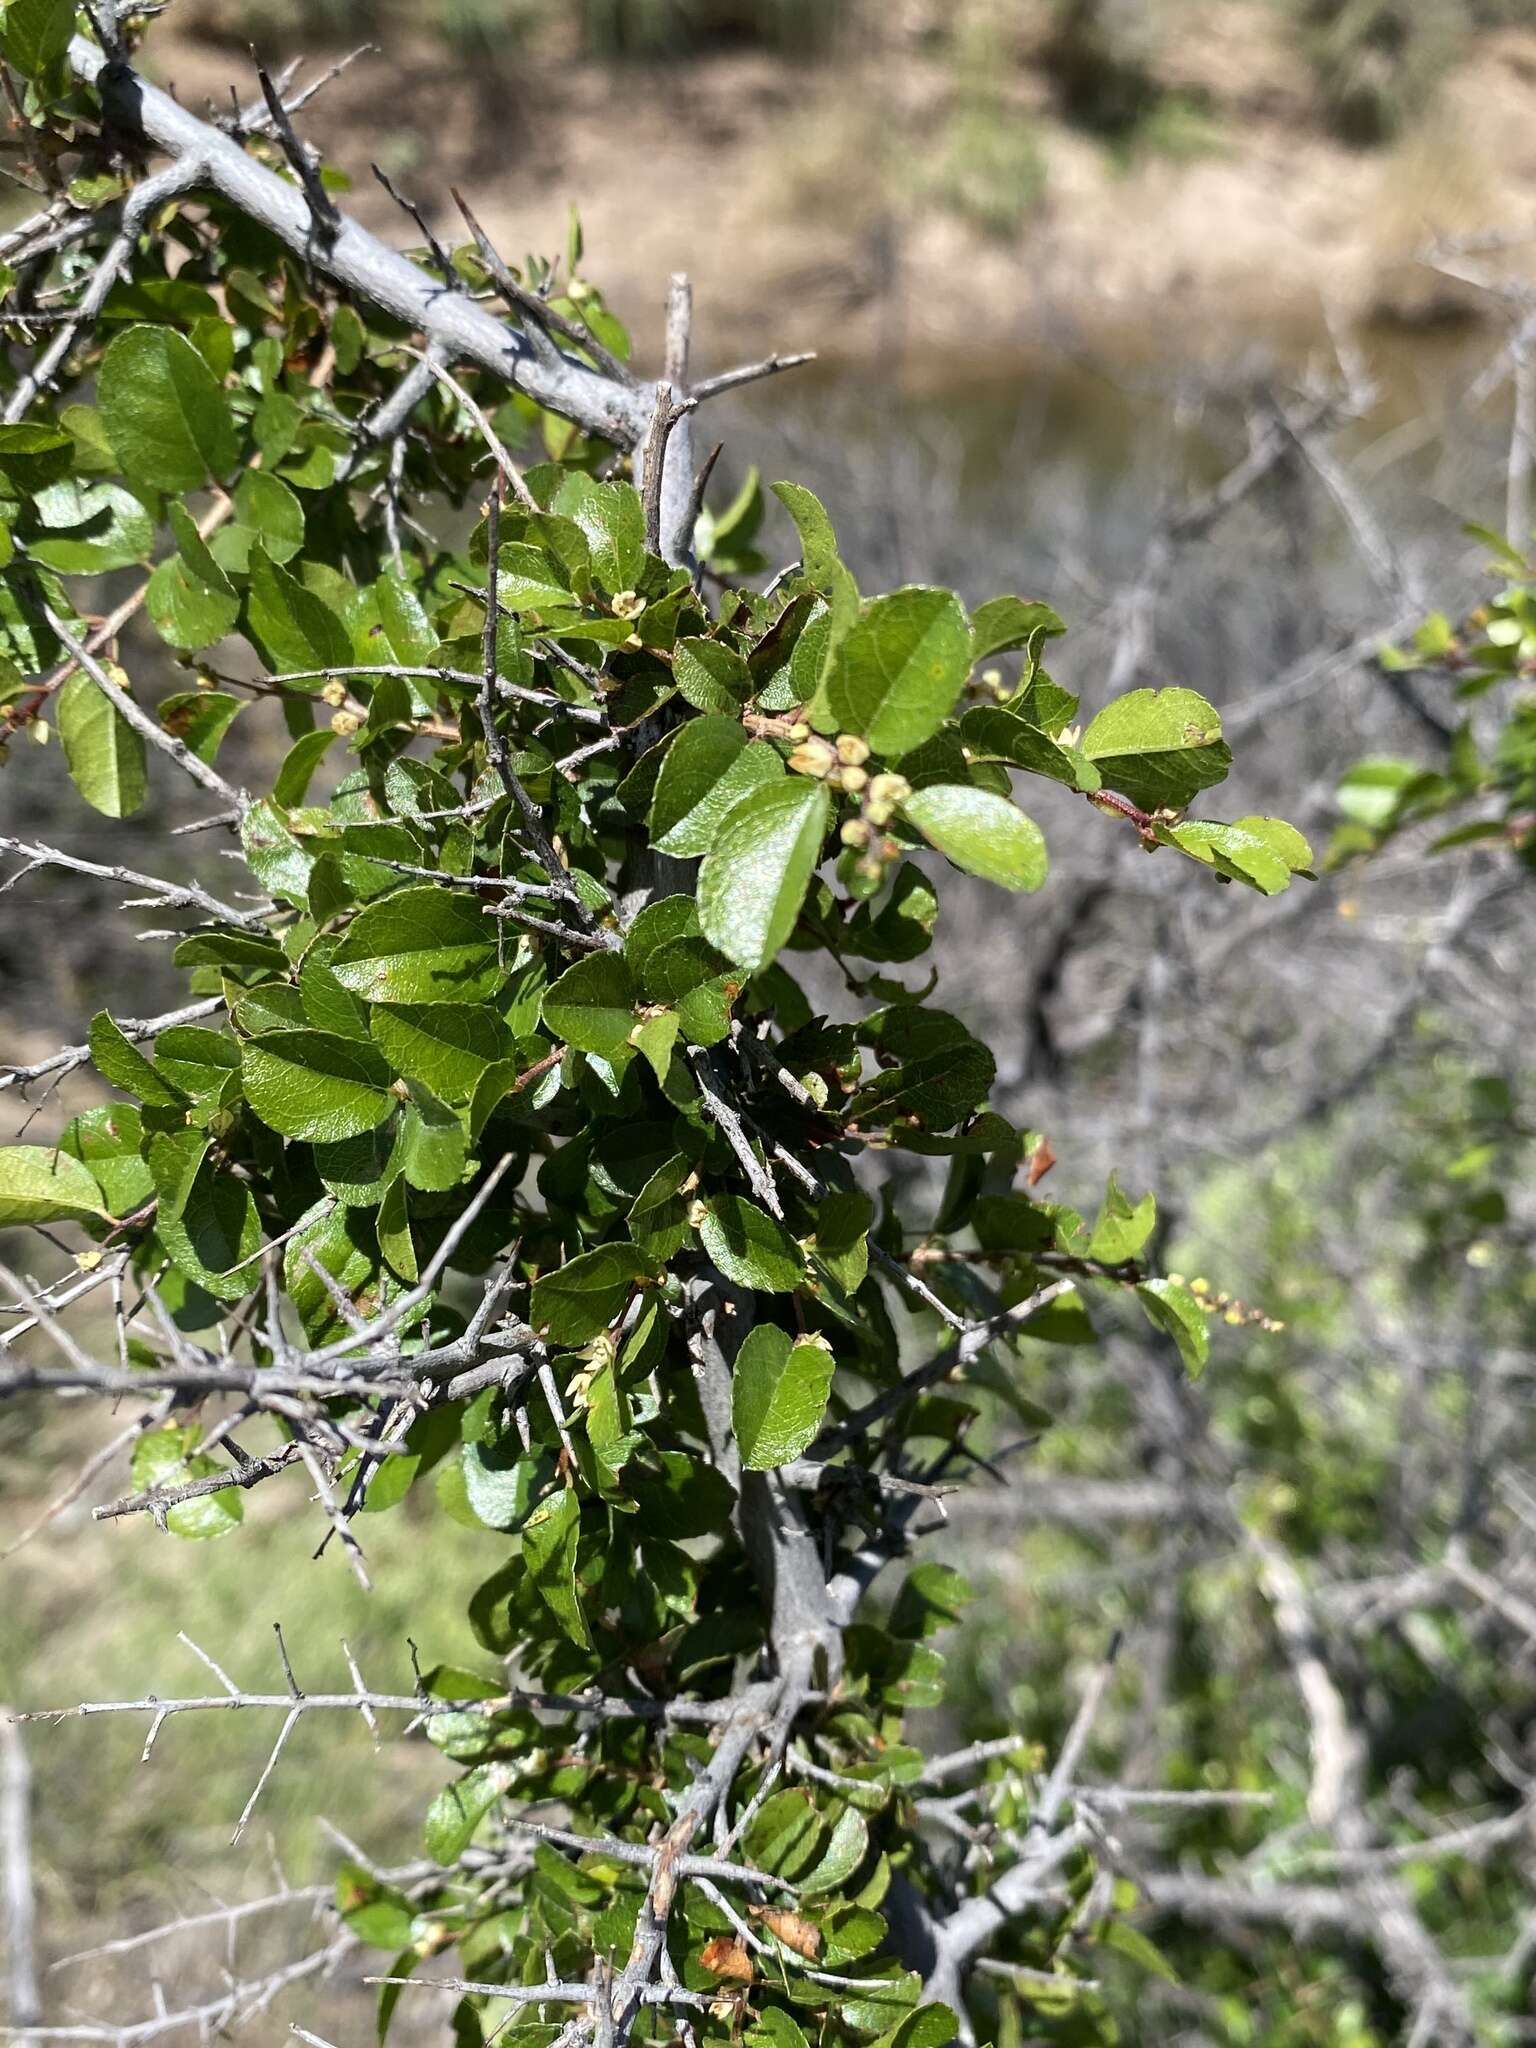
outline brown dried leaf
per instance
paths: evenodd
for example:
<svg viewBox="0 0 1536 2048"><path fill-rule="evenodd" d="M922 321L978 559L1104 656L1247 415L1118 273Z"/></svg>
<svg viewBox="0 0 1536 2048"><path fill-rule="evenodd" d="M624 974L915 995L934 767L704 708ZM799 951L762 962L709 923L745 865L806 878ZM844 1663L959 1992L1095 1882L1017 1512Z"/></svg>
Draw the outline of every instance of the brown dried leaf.
<svg viewBox="0 0 1536 2048"><path fill-rule="evenodd" d="M703 1967L716 1976L743 1982L751 1982L755 1974L750 1953L742 1942L731 1937L717 1936L707 1943L700 1953L699 1960Z"/></svg>
<svg viewBox="0 0 1536 2048"><path fill-rule="evenodd" d="M762 1922L779 1941L798 1955L813 1961L819 1955L822 1944L821 1931L798 1914L784 1909L764 1909L760 1915Z"/></svg>
<svg viewBox="0 0 1536 2048"><path fill-rule="evenodd" d="M1058 1162L1048 1138L1042 1136L1030 1156L1026 1177L1026 1185L1032 1190Z"/></svg>

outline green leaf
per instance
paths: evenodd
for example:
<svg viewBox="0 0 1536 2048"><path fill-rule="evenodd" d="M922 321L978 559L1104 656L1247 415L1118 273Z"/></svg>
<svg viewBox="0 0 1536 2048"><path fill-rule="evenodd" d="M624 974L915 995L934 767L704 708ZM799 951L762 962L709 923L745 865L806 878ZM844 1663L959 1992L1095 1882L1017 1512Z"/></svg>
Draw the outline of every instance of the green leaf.
<svg viewBox="0 0 1536 2048"><path fill-rule="evenodd" d="M398 1155L405 1177L411 1185L425 1192L443 1193L456 1187L464 1177L467 1161L467 1136L459 1117L418 1082L410 1084L411 1099L402 1118L398 1143Z"/></svg>
<svg viewBox="0 0 1536 2048"><path fill-rule="evenodd" d="M580 1502L574 1491L562 1489L536 1509L522 1530L522 1553L535 1589L573 1642L586 1649L591 1646L590 1632L576 1586L576 1566L580 1529Z"/></svg>
<svg viewBox="0 0 1536 2048"><path fill-rule="evenodd" d="M287 1137L328 1143L355 1137L383 1122L396 1106L390 1066L374 1048L358 1040L312 1030L273 1031L247 1043L244 1054L244 1094L257 1116L271 1129Z"/></svg>
<svg viewBox="0 0 1536 2048"><path fill-rule="evenodd" d="M153 1176L142 1154L143 1130L140 1113L127 1103L103 1103L73 1118L60 1137L61 1150L86 1165L100 1189L100 1197L114 1216L125 1217L149 1200L154 1191Z"/></svg>
<svg viewBox="0 0 1536 2048"><path fill-rule="evenodd" d="M147 788L145 742L139 733L129 725L89 676L79 671L66 681L58 697L57 724L70 776L86 802L105 816L121 819L140 809Z"/></svg>
<svg viewBox="0 0 1536 2048"><path fill-rule="evenodd" d="M165 326L138 325L116 337L105 352L99 372L97 398L106 431L123 470L132 482L167 491L192 490L224 475L237 460L239 445L232 417L220 385L202 356L183 335Z"/></svg>
<svg viewBox="0 0 1536 2048"><path fill-rule="evenodd" d="M34 498L34 511L50 533L29 543L30 557L62 574L97 574L145 561L153 546L154 524L140 499L116 483L83 484L71 479L52 485Z"/></svg>
<svg viewBox="0 0 1536 2048"><path fill-rule="evenodd" d="M246 618L259 650L277 674L349 666L354 658L351 639L340 619L321 598L270 558L260 542L251 551ZM324 675L311 678L311 687L317 692L324 684Z"/></svg>
<svg viewBox="0 0 1536 2048"><path fill-rule="evenodd" d="M172 1489L218 1474L222 1469L212 1458L194 1451L202 1432L196 1425L177 1426L170 1424L140 1436L132 1455L130 1477L134 1490ZM174 1534L186 1540L213 1540L231 1533L243 1522L243 1500L234 1488L224 1488L172 1506L165 1514L165 1526Z"/></svg>
<svg viewBox="0 0 1536 2048"><path fill-rule="evenodd" d="M689 1240L688 1203L681 1191L694 1170L689 1160L681 1154L659 1167L645 1183L628 1213L630 1232L643 1255L661 1265L673 1259Z"/></svg>
<svg viewBox="0 0 1536 2048"><path fill-rule="evenodd" d="M497 928L478 903L465 893L429 885L397 892L365 907L351 924L332 957L330 968L342 987L368 1001L409 1004L443 1001L472 1001L490 996L504 979L498 953Z"/></svg>
<svg viewBox="0 0 1536 2048"><path fill-rule="evenodd" d="M835 1825L825 1850L813 1869L798 1882L801 1896L813 1896L841 1889L863 1861L868 1850L868 1829L862 1815L850 1805L844 1811Z"/></svg>
<svg viewBox="0 0 1536 2048"><path fill-rule="evenodd" d="M26 78L39 78L67 52L75 28L75 0L11 0L3 19L3 45L6 58Z"/></svg>
<svg viewBox="0 0 1536 2048"><path fill-rule="evenodd" d="M663 1010L646 1019L630 1032L630 1042L647 1059L658 1081L666 1083L673 1053L682 1025L677 1011Z"/></svg>
<svg viewBox="0 0 1536 2048"><path fill-rule="evenodd" d="M1224 780L1233 757L1221 734L1220 716L1205 699L1189 689L1138 689L1110 702L1092 721L1081 739L1081 750L1098 768L1104 785L1146 811L1187 806L1200 791Z"/></svg>
<svg viewBox="0 0 1536 2048"><path fill-rule="evenodd" d="M749 1199L727 1194L711 1201L699 1226L699 1235L710 1258L727 1278L744 1287L772 1292L792 1292L804 1278L804 1253L786 1228Z"/></svg>
<svg viewBox="0 0 1536 2048"><path fill-rule="evenodd" d="M831 812L827 791L820 783L798 775L753 792L733 811L699 870L698 913L703 933L726 957L752 972L768 965L791 936L821 854Z"/></svg>
<svg viewBox="0 0 1536 2048"><path fill-rule="evenodd" d="M376 1231L381 1252L390 1269L407 1284L414 1284L419 1277L419 1268L409 1220L409 1185L403 1171L389 1181L381 1200L376 1219Z"/></svg>
<svg viewBox="0 0 1536 2048"><path fill-rule="evenodd" d="M1110 1920L1099 1936L1100 1944L1119 1953L1147 1972L1175 1985L1179 1982L1178 1974L1169 1961L1150 1939L1130 1922L1120 1919Z"/></svg>
<svg viewBox="0 0 1536 2048"><path fill-rule="evenodd" d="M585 1343L608 1328L617 1317L636 1283L653 1275L651 1262L633 1245L618 1243L601 1246L580 1254L535 1282L531 1291L530 1314L534 1327L554 1345L567 1348Z"/></svg>
<svg viewBox="0 0 1536 2048"><path fill-rule="evenodd" d="M662 762L649 817L650 840L658 850L683 858L706 854L714 844L729 813L758 787L781 782L785 772L778 753L767 743L751 741L740 723L722 716L704 715L689 721L675 737Z"/></svg>
<svg viewBox="0 0 1536 2048"><path fill-rule="evenodd" d="M1089 1242L1088 1256L1112 1266L1138 1258L1152 1234L1156 1223L1155 1196L1150 1193L1134 1204L1120 1188L1115 1176L1110 1174L1104 1199Z"/></svg>
<svg viewBox="0 0 1536 2048"><path fill-rule="evenodd" d="M1065 624L1050 605L1037 601L1028 601L1012 596L1003 596L983 604L973 616L974 641L973 660L978 663L995 654L1025 648L1038 633L1044 638L1065 634Z"/></svg>
<svg viewBox="0 0 1536 2048"><path fill-rule="evenodd" d="M763 1472L796 1459L817 1435L827 1408L835 1365L831 1350L824 1342L794 1342L786 1332L762 1322L749 1331L736 1357L732 1380L732 1421L745 1468Z"/></svg>
<svg viewBox="0 0 1536 2048"><path fill-rule="evenodd" d="M369 1013L369 1030L394 1072L420 1082L446 1103L467 1102L486 1067L512 1055L512 1037L499 1017L486 1006L472 1004L442 1003L405 1006L375 1005Z"/></svg>
<svg viewBox="0 0 1536 2048"><path fill-rule="evenodd" d="M409 1900L356 1863L345 1862L337 1869L335 1903L338 1916L355 1937L370 1946L398 1950L412 1944L414 1916Z"/></svg>
<svg viewBox="0 0 1536 2048"><path fill-rule="evenodd" d="M237 521L218 530L209 543L210 552L222 569L241 574L248 572L253 549L259 543L273 563L285 563L299 553L304 543L306 522L302 504L281 480L260 470L247 470L233 492Z"/></svg>
<svg viewBox="0 0 1536 2048"><path fill-rule="evenodd" d="M262 1242L260 1218L249 1186L218 1168L198 1133L175 1134L192 1141L182 1146L158 1136L151 1140L151 1156L159 1186L160 1170L168 1161L178 1183L169 1202L163 1193L156 1221L156 1236L183 1275L219 1300L240 1300L251 1292L260 1275L254 1261Z"/></svg>
<svg viewBox="0 0 1536 2048"><path fill-rule="evenodd" d="M1003 796L967 785L938 783L913 792L902 806L903 812L929 842L959 868L1014 891L1031 892L1041 887L1049 870L1045 839L1038 826Z"/></svg>
<svg viewBox="0 0 1536 2048"><path fill-rule="evenodd" d="M67 477L75 460L75 444L70 434L59 427L30 422L0 425L0 476L21 492L34 493Z"/></svg>
<svg viewBox="0 0 1536 2048"><path fill-rule="evenodd" d="M626 1044L636 1023L635 1007L639 999L629 968L620 954L607 952L590 954L574 963L545 991L541 1013L544 1025L557 1039L586 1052L610 1059Z"/></svg>
<svg viewBox="0 0 1536 2048"><path fill-rule="evenodd" d="M585 535L590 551L591 567L600 588L610 596L636 589L645 571L645 514L640 495L631 484L595 482L578 472L569 475L554 502L554 511L572 518Z"/></svg>
<svg viewBox="0 0 1536 2048"><path fill-rule="evenodd" d="M1232 880L1242 881L1267 895L1276 895L1289 887L1295 870L1280 847L1294 851L1293 841L1307 847L1300 834L1280 821L1257 819L1240 826L1195 819L1157 830L1159 837Z"/></svg>
<svg viewBox="0 0 1536 2048"><path fill-rule="evenodd" d="M147 1105L175 1110L186 1107L187 1098L125 1034L107 1012L101 1011L92 1018L88 1032L88 1043L93 1065L109 1084Z"/></svg>
<svg viewBox="0 0 1536 2048"><path fill-rule="evenodd" d="M1166 1279L1153 1279L1136 1286L1136 1296L1149 1321L1175 1341L1187 1370L1197 1376L1208 1360L1210 1343L1208 1320L1197 1299L1186 1288Z"/></svg>
<svg viewBox="0 0 1536 2048"><path fill-rule="evenodd" d="M1013 713L997 707L981 706L966 713L961 723L961 737L971 758L1003 760L1087 794L1099 790L1103 781L1099 771L1078 748L1064 745Z"/></svg>
<svg viewBox="0 0 1536 2048"><path fill-rule="evenodd" d="M194 651L212 645L234 630L240 615L240 599L232 592L199 580L180 554L164 558L150 576L145 603L151 621L166 644L181 651Z"/></svg>
<svg viewBox="0 0 1536 2048"><path fill-rule="evenodd" d="M1354 822L1376 831L1393 820L1402 792L1420 778L1421 768L1410 761L1389 757L1377 757L1361 761L1352 768L1338 786L1337 800L1340 811Z"/></svg>
<svg viewBox="0 0 1536 2048"><path fill-rule="evenodd" d="M869 1258L868 1234L874 1219L874 1204L862 1190L829 1193L816 1207L813 1255L847 1293L853 1293L862 1283L868 1270Z"/></svg>
<svg viewBox="0 0 1536 2048"><path fill-rule="evenodd" d="M808 488L792 482L778 482L769 486L793 520L800 539L804 575L815 588L829 593L839 571L846 574L840 559L835 532L830 518L820 500Z"/></svg>
<svg viewBox="0 0 1536 2048"><path fill-rule="evenodd" d="M0 1226L108 1219L101 1188L86 1166L66 1152L43 1146L0 1146Z"/></svg>
<svg viewBox="0 0 1536 2048"><path fill-rule="evenodd" d="M972 633L961 603L951 592L914 585L872 602L846 636L834 658L825 683L828 706L839 730L864 736L876 753L896 757L922 744L940 729L963 689L972 665Z"/></svg>
<svg viewBox="0 0 1536 2048"><path fill-rule="evenodd" d="M423 1840L426 1853L441 1865L454 1865L469 1845L477 1828L514 1781L515 1767L504 1762L475 1766L455 1783L439 1792L430 1805L424 1823Z"/></svg>
<svg viewBox="0 0 1536 2048"><path fill-rule="evenodd" d="M438 637L415 590L399 576L385 575L375 585L381 623L395 661L404 667L427 664L438 643Z"/></svg>
<svg viewBox="0 0 1536 2048"><path fill-rule="evenodd" d="M161 700L158 709L159 722L165 731L182 742L198 758L212 765L230 725L243 707L243 701L227 693L200 689L193 691L176 693Z"/></svg>
<svg viewBox="0 0 1536 2048"><path fill-rule="evenodd" d="M697 711L732 716L745 704L753 688L746 662L735 650L716 640L695 637L680 639L673 652L673 677L680 695Z"/></svg>

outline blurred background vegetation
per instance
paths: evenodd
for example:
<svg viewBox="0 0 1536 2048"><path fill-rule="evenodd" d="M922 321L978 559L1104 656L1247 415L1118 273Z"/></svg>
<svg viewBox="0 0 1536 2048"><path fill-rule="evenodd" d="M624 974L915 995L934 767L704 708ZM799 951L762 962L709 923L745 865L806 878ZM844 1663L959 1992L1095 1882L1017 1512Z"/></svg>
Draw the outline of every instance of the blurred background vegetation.
<svg viewBox="0 0 1536 2048"><path fill-rule="evenodd" d="M1410 260L1437 228L1529 231L1536 188L1536 0L347 0L178 0L147 47L190 104L248 83L248 42L274 58L380 43L305 112L373 224L413 240L364 171L377 157L447 233L454 176L510 254L561 244L568 201L588 216L589 266L656 358L658 289L672 266L697 272L704 353L815 344L828 361L719 409L724 505L751 462L819 490L866 589L933 578L978 601L1006 588L1050 598L1074 627L1056 668L1091 707L1134 682L1189 684L1221 707L1238 751L1239 806L1299 814L1321 848L1340 821L1335 784L1357 757L1442 761L1464 717L1449 677L1403 686L1370 657L1433 602L1455 617L1491 587L1465 518L1501 523L1510 443L1507 300ZM1109 1166L1161 1197L1163 1256L1283 1328L1221 1330L1209 1374L1193 1396L1129 1330L1094 1364L1069 1346L1031 1345L1020 1383L1055 1424L944 1539L983 1590L957 1648L944 1741L1020 1728L1054 1746L1113 1630L1127 1643L1089 1761L1105 1781L1264 1794L1268 1807L1126 1821L1124 1862L1297 1883L1330 1866L1307 1816L1308 1730L1244 1531L1281 1543L1303 1577L1367 1744L1370 1800L1427 1923L1468 1979L1490 2044L1535 2040L1536 1857L1530 1820L1463 1854L1413 1856L1417 1839L1528 1813L1536 1766L1536 1364L1536 1064L1529 1024L1534 890L1497 886L1476 851L1426 860L1422 837L1275 906L1236 905L1115 847L1047 792L1040 814L1062 859L1045 894L1007 920L959 887L941 938L949 1004L996 1047L1005 1104L1050 1135L1062 1160L1044 1192L1090 1206ZM365 1599L334 1554L315 1562L270 1488L235 1540L193 1551L138 1523L91 1523L115 1472L6 1556L118 1420L0 1408L0 1693L28 1706L206 1687L180 1630L250 1685L278 1678L270 1624L280 1620L305 1685L343 1679L343 1637L373 1685L407 1685L412 1640L425 1663L464 1654L457 1587L494 1567L498 1539L417 1502L363 1530L379 1591ZM436 1755L305 1722L238 1849L228 1841L273 1733L233 1717L167 1727L144 1766L141 1726L72 1722L29 1729L45 1958L145 1929L201 1901L323 1881L340 1832L386 1864L410 1859ZM1369 1946L1335 1928L1217 1927L1168 1909L1143 1917L1173 1980L1131 1955L1102 1992L1124 2041L1226 2048L1382 2048L1401 2039L1401 2005ZM149 1015L175 986L90 882L52 879L7 897L0 925L0 1056L36 1058L99 1008ZM1150 575L1171 522L1334 368L1330 314L1372 388ZM4 828L100 849L48 748L0 780ZM49 1978L50 2014L104 2010L143 1983L133 1956ZM368 2039L367 1995L343 1982L286 2012L327 2037ZM154 689L182 685L147 638L128 646L128 665ZM190 1946L161 1958L171 1998L209 1982ZM163 827L192 815L168 784L146 822L163 865ZM1042 2012L1040 2039L1073 2042L1077 2017ZM79 1096L44 1105L32 1133L55 1130ZM0 1139L29 1112L0 1093ZM282 1952L280 1925L240 1965Z"/></svg>

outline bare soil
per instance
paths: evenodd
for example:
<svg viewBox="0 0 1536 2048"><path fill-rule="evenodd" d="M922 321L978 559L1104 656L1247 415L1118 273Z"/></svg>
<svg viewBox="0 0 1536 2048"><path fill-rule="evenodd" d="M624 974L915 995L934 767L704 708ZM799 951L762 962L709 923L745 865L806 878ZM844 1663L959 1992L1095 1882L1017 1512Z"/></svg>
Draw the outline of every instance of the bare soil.
<svg viewBox="0 0 1536 2048"><path fill-rule="evenodd" d="M890 358L898 332L908 362L998 356L1077 336L1134 353L1229 351L1234 332L1315 332L1321 313L1416 326L1480 316L1487 303L1416 260L1430 240L1483 229L1529 234L1536 214L1536 32L1513 30L1484 36L1402 143L1380 151L1350 150L1320 131L1308 79L1273 10L1252 0L1191 0L1174 54L1177 88L1211 110L1179 148L1144 149L1127 162L1058 118L1042 68L1022 43L991 87L1004 119L1026 125L1044 169L1043 195L1005 234L983 232L932 197L933 168L955 106L956 72L919 39L893 34L817 68L734 50L667 67L606 67L555 49L509 66L474 66L419 32L345 72L305 116L306 128L356 180L355 211L399 240L413 237L368 171L381 160L447 235L455 231L448 185L459 183L509 256L562 247L571 202L582 207L591 272L637 329L642 358L656 353L665 276L683 268L695 279L706 358L811 346L843 359ZM148 46L161 76L190 104L250 89L243 51L182 31L174 14Z"/></svg>

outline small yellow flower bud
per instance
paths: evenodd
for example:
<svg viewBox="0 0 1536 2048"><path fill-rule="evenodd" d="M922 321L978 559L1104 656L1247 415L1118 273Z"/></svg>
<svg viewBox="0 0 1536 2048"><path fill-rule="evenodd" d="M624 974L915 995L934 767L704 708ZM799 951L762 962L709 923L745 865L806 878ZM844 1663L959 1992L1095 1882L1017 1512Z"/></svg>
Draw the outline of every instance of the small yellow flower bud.
<svg viewBox="0 0 1536 2048"><path fill-rule="evenodd" d="M837 736L835 747L839 761L846 767L861 767L869 760L870 750L868 743L861 737L849 733Z"/></svg>
<svg viewBox="0 0 1536 2048"><path fill-rule="evenodd" d="M345 702L347 692L346 685L338 679L332 678L324 686L320 694L324 702L335 708L340 708Z"/></svg>
<svg viewBox="0 0 1536 2048"><path fill-rule="evenodd" d="M335 711L330 721L331 730L341 737L349 737L359 731L363 722L357 714L344 710Z"/></svg>
<svg viewBox="0 0 1536 2048"><path fill-rule="evenodd" d="M857 794L864 790L869 780L867 772L863 767L849 766L842 769L840 779L842 787L851 794Z"/></svg>
<svg viewBox="0 0 1536 2048"><path fill-rule="evenodd" d="M707 1218L709 1213L707 1206L702 1200L696 1200L690 1206L687 1213L687 1221L691 1229L698 1230Z"/></svg>
<svg viewBox="0 0 1536 2048"><path fill-rule="evenodd" d="M812 736L795 748L787 760L791 771L824 780L837 763L835 749L823 738Z"/></svg>
<svg viewBox="0 0 1536 2048"><path fill-rule="evenodd" d="M612 600L612 610L614 615L624 620L633 620L639 618L646 608L646 599L634 591L628 590L616 594Z"/></svg>
<svg viewBox="0 0 1536 2048"><path fill-rule="evenodd" d="M905 777L894 773L887 772L874 775L869 784L868 794L871 802L885 805L893 809L905 801L912 793L910 784Z"/></svg>
<svg viewBox="0 0 1536 2048"><path fill-rule="evenodd" d="M46 720L40 717L34 720L29 729L35 744L45 746L49 743L51 728Z"/></svg>
<svg viewBox="0 0 1536 2048"><path fill-rule="evenodd" d="M1004 682L1001 670L994 667L983 672L981 679L982 684L995 694L1002 694Z"/></svg>
<svg viewBox="0 0 1536 2048"><path fill-rule="evenodd" d="M840 840L843 845L854 848L864 848L868 846L871 836L871 829L868 823L861 819L851 819L843 824L840 830Z"/></svg>
<svg viewBox="0 0 1536 2048"><path fill-rule="evenodd" d="M810 738L812 728L801 720L790 726L787 736L792 742L798 743Z"/></svg>

